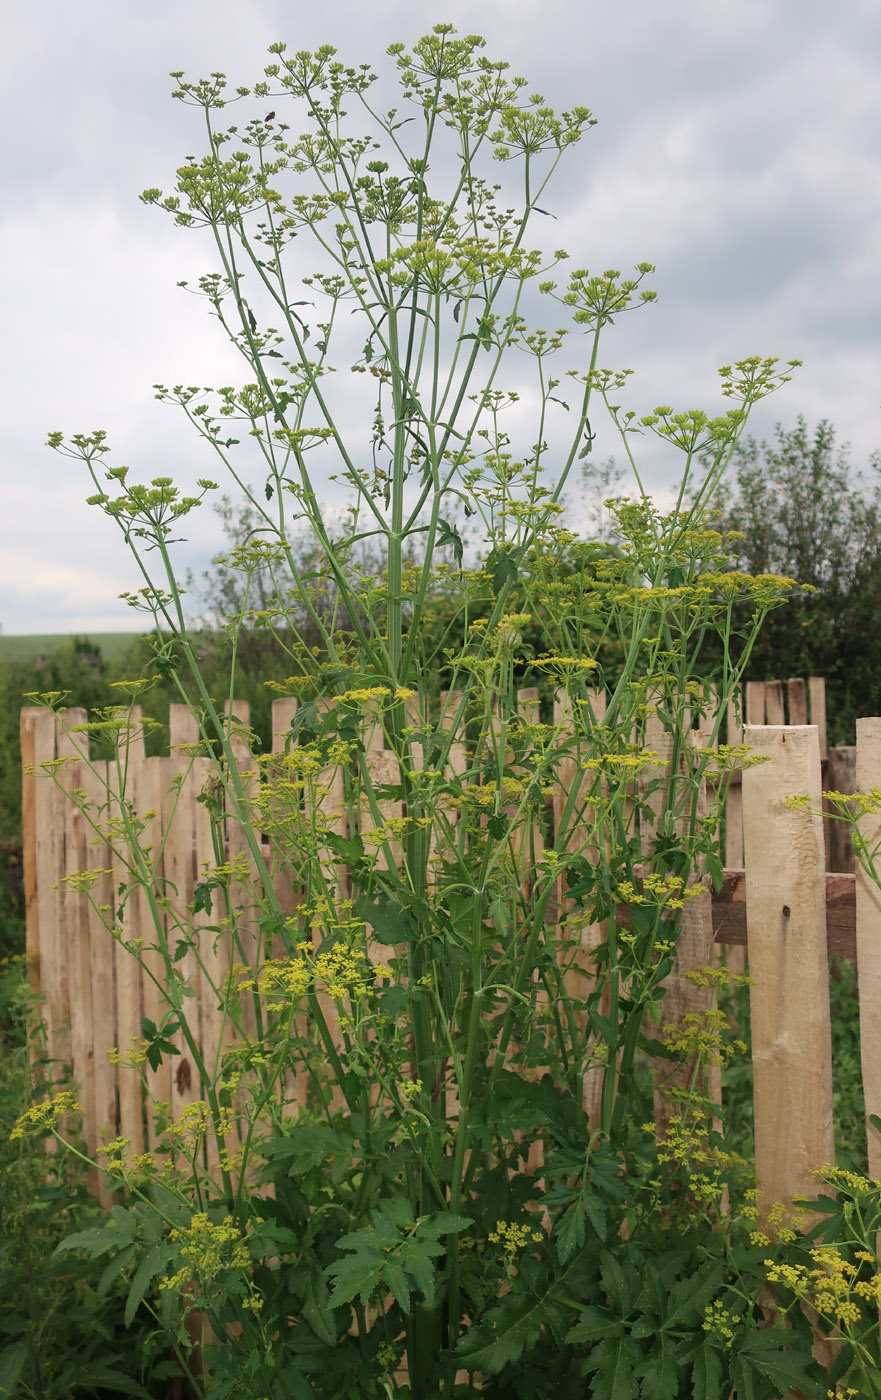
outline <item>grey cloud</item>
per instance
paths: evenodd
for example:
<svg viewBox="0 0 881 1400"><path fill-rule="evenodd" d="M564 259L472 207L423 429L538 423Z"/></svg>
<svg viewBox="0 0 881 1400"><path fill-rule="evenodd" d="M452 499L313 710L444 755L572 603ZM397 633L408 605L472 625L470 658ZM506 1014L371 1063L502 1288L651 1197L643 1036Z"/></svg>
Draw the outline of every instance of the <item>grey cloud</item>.
<svg viewBox="0 0 881 1400"><path fill-rule="evenodd" d="M829 416L862 456L879 444L878 282L875 259L881 228L881 107L876 73L881 17L876 0L848 0L834 8L817 0L624 0L613 8L549 0L449 0L442 18L487 35L489 55L505 57L558 107L585 101L600 119L548 196L558 219L540 230L549 246L566 245L581 266L626 268L643 257L658 261L659 306L620 321L610 334L606 361L638 369L630 397L641 411L660 401L715 406L715 365L750 352L801 355L808 362L799 380L760 411L756 431L768 434L777 418ZM239 372L203 308L175 290L174 283L211 265L208 249L137 202L143 186L169 186L182 156L201 147L197 116L169 99L168 69L225 70L233 83L254 81L274 37L300 48L335 42L344 60L382 65L387 42L418 37L434 18L396 0L365 7L350 0L292 12L288 0L158 0L146 7L134 0L49 1L7 19L6 69L0 99L5 208L0 217L3 319L0 365L10 407L0 425L0 460L7 548L21 549L34 568L0 575L0 619L7 631L61 628L72 618L133 620L112 594L135 580L106 520L80 503L68 471L42 447L46 430L107 426L119 457L145 477L167 469L188 481L212 468L183 423L152 401L152 382L226 383ZM181 558L200 568L221 543L216 523L205 509ZM652 482L666 483L674 467L649 438L638 445ZM596 453L615 451L614 438L600 423ZM357 431L358 410L344 409Z"/></svg>

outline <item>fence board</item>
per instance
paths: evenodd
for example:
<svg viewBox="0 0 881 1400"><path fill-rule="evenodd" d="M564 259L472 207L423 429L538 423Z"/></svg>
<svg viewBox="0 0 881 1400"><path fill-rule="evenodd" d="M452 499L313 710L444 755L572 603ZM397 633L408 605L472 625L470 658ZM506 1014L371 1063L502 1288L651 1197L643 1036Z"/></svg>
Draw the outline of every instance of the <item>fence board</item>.
<svg viewBox="0 0 881 1400"><path fill-rule="evenodd" d="M165 1015L167 1004L162 989L166 981L166 965L160 942L166 935L165 920L161 906L157 904L154 913L145 894L140 894L140 935L144 940L142 952L142 999L143 1015L159 1027ZM139 766L133 776L133 799L136 811L142 819L153 813L141 837L147 863L153 869L152 892L158 901L163 897L162 870L160 855L162 839L161 809L162 805L161 777L162 767L168 760L152 757ZM151 1148L156 1146L157 1138L153 1116L156 1104L170 1104L171 1093L172 1059L165 1055L155 1071L147 1064L143 1065L146 1088L146 1124L148 1143Z"/></svg>
<svg viewBox="0 0 881 1400"><path fill-rule="evenodd" d="M764 682L755 682L751 681L746 683L744 712L746 725L755 726L761 726L765 724L766 686Z"/></svg>
<svg viewBox="0 0 881 1400"><path fill-rule="evenodd" d="M868 1175L873 1180L881 1180L881 1134L871 1122L871 1115L881 1115L881 1073L878 1060L878 1046L881 1041L881 890L857 862L855 881L856 909L856 936L860 1016L860 1037L868 1154ZM856 720L856 783L859 791L866 792L881 786L881 717L869 717ZM868 814L860 821L860 832L871 852L881 841L881 814Z"/></svg>
<svg viewBox="0 0 881 1400"><path fill-rule="evenodd" d="M742 784L738 782L730 784L726 799L725 810L725 865L731 868L740 868L743 864L743 827ZM743 726L733 699L727 704L726 725L726 741L729 746L740 746L743 741Z"/></svg>
<svg viewBox="0 0 881 1400"><path fill-rule="evenodd" d="M700 986L690 975L712 964L714 946L711 890L709 877L702 877L700 893L687 898L681 911L681 927L677 940L673 966L664 983L664 996L661 1012L661 1025L678 1031L688 1027L690 1018L704 1016L716 1005L713 986ZM656 1131L660 1139L666 1137L671 1121L682 1114L682 1094L695 1084L715 1104L721 1104L721 1072L719 1066L707 1062L703 1067L703 1085L698 1084L699 1061L693 1058L675 1063L660 1059L655 1061L656 1089L654 1100ZM698 821L705 819L708 809L706 781L701 778L697 796L696 816ZM676 818L676 834L682 836L691 828L690 807L686 807ZM689 749L701 749L707 747L709 734L694 730L689 737ZM683 766L692 760L687 751L679 762ZM687 788L684 795L689 802Z"/></svg>
<svg viewBox="0 0 881 1400"><path fill-rule="evenodd" d="M785 724L783 692L783 683L779 680L765 682L765 724L769 726L781 726Z"/></svg>
<svg viewBox="0 0 881 1400"><path fill-rule="evenodd" d="M115 1004L115 969L117 948L104 920L112 916L113 892L111 854L107 844L91 835L87 843L86 870L108 872L92 887L87 916L92 1010L93 1064L95 1109L95 1139L99 1142L115 1138L118 1131L117 1104L117 1071L110 1054L117 1043ZM102 760L91 760L82 782L90 818L96 825L103 828L107 821L106 792L108 764ZM102 906L111 913L102 915L99 911ZM106 1202L106 1187L102 1192L102 1201Z"/></svg>
<svg viewBox="0 0 881 1400"><path fill-rule="evenodd" d="M172 947L192 929L192 922L186 906L192 902L195 882L194 855L196 794L195 762L183 751L161 761L161 814L163 831L168 833L164 854L163 871L169 903L167 924L169 941ZM202 1097L198 1073L182 1034L178 1032L171 1039L180 1053L174 1059L171 1088L171 1107L174 1118L178 1119L184 1107ZM186 999L185 1012L197 1039L201 1040L198 963L193 950L188 950L178 964L182 976L195 995ZM199 736L196 721L187 706L173 703L170 707L170 743L173 750L196 742ZM176 790L175 778L182 775L179 794Z"/></svg>
<svg viewBox="0 0 881 1400"><path fill-rule="evenodd" d="M87 1149L93 1154L97 1145L95 1124L96 1118L92 992L89 944L89 903L84 894L66 885L60 891L60 936L69 971L68 990L69 1016L69 1053L76 1094L83 1109L83 1131ZM55 795L57 819L64 839L64 868L67 875L86 870L92 832L80 807L72 802L69 794L83 786L87 764L78 756L58 771L59 788ZM89 742L86 734L71 736L62 732L58 738L59 755L66 750L88 755ZM68 711L65 717L65 727L86 721L86 711Z"/></svg>
<svg viewBox="0 0 881 1400"><path fill-rule="evenodd" d="M831 1098L827 1095L828 1009L816 1008L817 988L826 986L826 950L854 951L855 885L851 875L824 876L823 862L809 869L816 830L791 825L807 818L781 809L784 792L812 791L800 768L781 785L781 762L790 763L806 729L765 727L765 718L783 711L783 684L750 683L746 689L747 743L775 760L744 775L743 797L752 791L753 812L736 811L742 789L732 786L726 812L727 871L722 891L687 903L680 953L689 967L709 962L710 941L739 944L747 940L744 895L748 894L755 1005L757 1150L765 1199L811 1188L799 1170L831 1157ZM140 1086L129 1092L133 1071L113 1068L107 1053L116 1044L124 1055L144 1013L159 1022L166 1006L160 992L110 934L83 894L48 888L67 872L111 866L106 844L92 845L86 822L51 779L25 777L23 784L24 868L29 952L42 958L33 966L47 997L47 1019L56 1053L70 1054L79 1082L90 1146L121 1131L138 1150L142 1107ZM193 899L197 859L216 863L209 814L195 796L214 762L199 758L182 789L155 882L160 895L170 880L170 946L195 922L185 906ZM158 849L175 805L171 779L191 762L186 755L144 760L142 748L131 756L127 789L139 814L156 811L142 844ZM225 1035L207 979L188 952L182 966L200 995L187 1001L187 1010L209 1061L219 1055ZM170 1101L175 1116L202 1091L181 1039L181 1055L146 1075L151 1098ZM49 711L24 710L20 721L24 761L44 763L71 745ZM145 896L135 892L122 914L125 938L143 937L144 959L162 981L165 970ZM825 738L825 693L822 684L794 681L787 683L788 717L818 720L817 741ZM880 970L865 972L881 936L873 928L863 936L861 986L863 1026L881 1026ZM316 829L348 834L344 775L337 767L329 773ZM594 949L606 933L601 926L578 930L579 945L567 978L579 998L591 987ZM107 765L96 764L97 778L80 759L61 772L63 786L85 788L100 823L110 815L101 783ZM559 837L566 799L581 771L577 743L561 759L553 804L555 833ZM272 877L286 913L294 915L302 900L298 871L275 854ZM201 950L212 982L222 980L233 957L227 934L218 946L203 928ZM366 759L375 782L393 781L397 767L375 724ZM197 741L197 728L186 707L174 706L171 715L171 745ZM283 699L273 706L274 752L281 753L297 702ZM593 813L578 811L563 839L567 849L580 849L586 841ZM527 881L543 837L526 826L517 841ZM865 1046L876 1043L876 1029L862 1037L868 1112L881 1112L881 1088L870 1094L871 1060ZM651 843L664 793L650 794L640 833L646 849ZM328 849L324 851L324 873L334 900L351 896ZM240 825L230 816L223 830L227 860L245 850ZM844 791L849 754L832 751L828 784ZM447 768L464 776L468 762L466 747L457 737L451 748ZM665 752L671 739L657 719L647 725L646 743ZM252 761L244 736L232 736L238 771L250 773ZM527 723L537 718L537 693L523 691L518 710ZM96 902L114 908L114 881L108 877L92 891ZM448 728L458 716L458 696L445 696L439 724ZM285 1086L287 1101L305 1102L305 1074ZM668 1022L694 1008L679 1005L674 985L663 1018ZM746 876L740 868L738 824L750 841ZM382 798L381 816L403 815L402 803ZM591 693L594 723L603 718L605 694ZM728 716L728 742L741 739L733 705ZM281 949L259 949L256 915L252 962ZM570 733L563 707L558 701L554 723ZM556 913L557 931L568 910L561 890ZM321 1005L333 1026L337 1009L324 996ZM878 762L859 785L878 785ZM876 1141L873 1173L881 1177L881 1145ZM360 814L365 832L377 823L367 810ZM248 707L235 705L235 718L246 725ZM768 795L768 769L778 774ZM429 715L409 716L430 726ZM417 764L422 746L413 744Z"/></svg>
<svg viewBox="0 0 881 1400"><path fill-rule="evenodd" d="M787 683L789 723L793 725L806 725L808 721L807 692L805 681L801 678L790 678Z"/></svg>
<svg viewBox="0 0 881 1400"><path fill-rule="evenodd" d="M63 872L63 848L58 822L58 800L54 785L43 765L52 762L56 755L56 718L49 710L39 716L34 727L34 744L36 775L34 795L35 868L39 896L36 905L37 926L35 947L39 960L40 987L43 993L48 1056L57 1061L63 1049L62 1032L67 1016L67 967L63 961L59 933L61 894L58 882Z"/></svg>
<svg viewBox="0 0 881 1400"><path fill-rule="evenodd" d="M123 1061L116 1067L119 1104L119 1134L129 1142L133 1153L144 1151L143 1104L140 1068L127 1062L131 1043L140 1037L143 1009L140 960L124 945L144 939L146 932L142 892L128 863L131 859L122 842L117 842L117 851L112 858L115 921L120 937L115 949L117 1046ZM134 802L136 776L146 763L140 708L134 705L131 714L132 728L125 743L123 762L125 786L115 807L117 816L122 801ZM122 885L130 887L124 900L119 896Z"/></svg>
<svg viewBox="0 0 881 1400"><path fill-rule="evenodd" d="M822 677L811 677L808 682L809 708L810 723L818 728L820 755L821 761L828 757L825 679Z"/></svg>
<svg viewBox="0 0 881 1400"><path fill-rule="evenodd" d="M823 808L831 814L827 823L827 868L832 871L852 873L855 869L853 849L849 826L845 821L834 815L836 809L824 799ZM857 748L853 745L843 745L830 748L824 784L829 791L843 793L853 793L859 790L856 780Z"/></svg>
<svg viewBox="0 0 881 1400"><path fill-rule="evenodd" d="M830 1028L825 923L825 890L822 824L817 812L791 811L784 806L787 795L808 793L814 808L819 809L821 785L817 727L746 726L745 742L772 761L746 770L743 785L752 1041L755 1110L756 1170L764 1209L798 1194L810 1195L815 1185L810 1169L834 1159Z"/></svg>

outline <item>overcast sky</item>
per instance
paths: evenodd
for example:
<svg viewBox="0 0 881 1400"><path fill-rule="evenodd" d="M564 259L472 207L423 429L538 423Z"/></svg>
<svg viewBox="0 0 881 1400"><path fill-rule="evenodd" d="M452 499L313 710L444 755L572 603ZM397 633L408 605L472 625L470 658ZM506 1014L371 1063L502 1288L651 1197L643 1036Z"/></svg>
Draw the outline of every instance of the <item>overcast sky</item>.
<svg viewBox="0 0 881 1400"><path fill-rule="evenodd" d="M5 633L135 629L142 625L116 596L139 582L110 521L84 503L90 484L44 447L47 431L107 429L115 456L138 476L170 474L187 483L210 468L183 421L153 399L152 383L228 383L232 360L203 304L175 288L177 280L205 269L194 240L137 198L146 186L169 188L185 154L199 152L198 114L170 99L169 70L226 71L233 86L260 78L268 44L282 37L296 50L331 42L344 60L388 70L383 51L394 40L412 41L440 20L486 36L489 56L507 60L558 108L584 102L599 119L552 191L548 241L591 270L654 261L659 302L615 326L604 363L633 366L630 405L643 413L659 402L718 409L716 367L751 353L803 359L806 368L756 416L756 432L769 435L776 421L831 419L858 464L881 445L881 4L873 0L638 0L448 0L442 9L394 0L300 5L273 0L51 0L29 7L3 0L0 244L3 412L0 421L0 624ZM186 560L199 569L223 544L216 518L206 509L193 522ZM662 489L667 467L649 451L649 479ZM604 433L597 452L614 453L614 440Z"/></svg>

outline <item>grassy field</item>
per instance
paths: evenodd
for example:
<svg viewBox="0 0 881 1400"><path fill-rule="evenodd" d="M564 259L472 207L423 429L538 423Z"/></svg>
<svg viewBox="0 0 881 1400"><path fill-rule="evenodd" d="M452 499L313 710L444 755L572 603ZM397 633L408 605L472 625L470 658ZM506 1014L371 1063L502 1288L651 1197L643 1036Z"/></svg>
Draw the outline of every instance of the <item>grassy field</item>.
<svg viewBox="0 0 881 1400"><path fill-rule="evenodd" d="M108 661L116 660L123 655L139 634L135 632L107 632L90 634L60 634L0 635L0 664L29 663L37 656L50 656L58 651L75 636L85 635L100 651L103 658Z"/></svg>

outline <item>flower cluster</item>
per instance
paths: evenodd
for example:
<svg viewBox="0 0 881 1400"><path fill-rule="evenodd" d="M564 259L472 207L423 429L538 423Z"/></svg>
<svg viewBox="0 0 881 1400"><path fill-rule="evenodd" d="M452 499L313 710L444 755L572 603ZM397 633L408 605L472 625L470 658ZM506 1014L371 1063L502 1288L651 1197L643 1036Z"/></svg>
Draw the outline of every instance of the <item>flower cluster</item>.
<svg viewBox="0 0 881 1400"><path fill-rule="evenodd" d="M250 1256L246 1238L233 1220L228 1216L218 1223L214 1223L205 1211L192 1214L190 1226L171 1229L169 1238L180 1245L180 1255L184 1262L177 1272L161 1281L160 1288L167 1290L180 1290L187 1284L198 1280L202 1284L228 1270L243 1272L250 1267Z"/></svg>
<svg viewBox="0 0 881 1400"><path fill-rule="evenodd" d="M867 1251L856 1251L856 1263L847 1260L835 1246L820 1246L809 1251L814 1268L801 1264L789 1264L766 1260L765 1265L769 1282L785 1286L800 1299L806 1301L822 1316L834 1324L845 1328L859 1324L864 1316L858 1298L877 1306L881 1297L881 1273L875 1272L868 1278L858 1278L863 1262L875 1266L878 1261Z"/></svg>
<svg viewBox="0 0 881 1400"><path fill-rule="evenodd" d="M539 1243L543 1241L544 1236L540 1231L536 1231L531 1225L525 1225L499 1220L494 1230L489 1233L488 1238L489 1242L502 1245L503 1257L511 1259L530 1242Z"/></svg>
<svg viewBox="0 0 881 1400"><path fill-rule="evenodd" d="M716 1300L705 1308L702 1323L703 1330L720 1340L726 1348L730 1348L734 1340L736 1327L742 1322L742 1316L737 1313L731 1313L725 1308L720 1300Z"/></svg>
<svg viewBox="0 0 881 1400"><path fill-rule="evenodd" d="M82 1113L82 1107L76 1101L73 1094L68 1091L61 1091L43 1102L35 1105L19 1116L10 1133L10 1140L23 1139L29 1136L43 1136L54 1131L60 1119L69 1113Z"/></svg>

